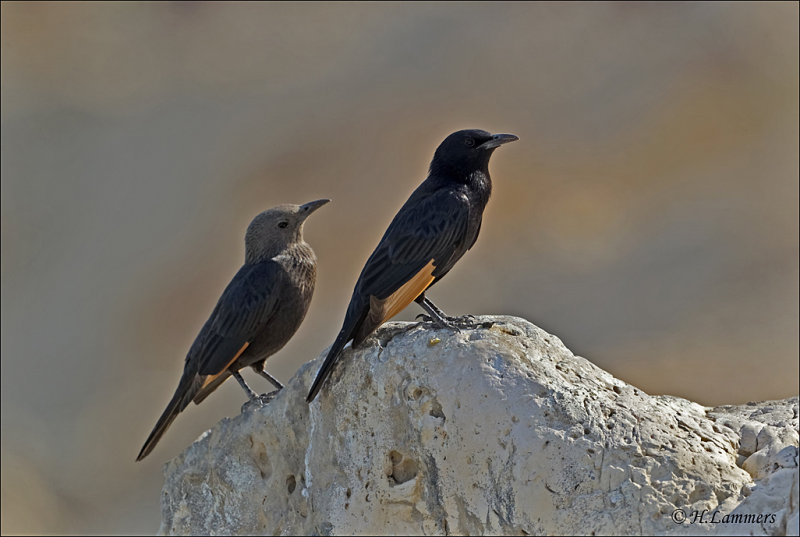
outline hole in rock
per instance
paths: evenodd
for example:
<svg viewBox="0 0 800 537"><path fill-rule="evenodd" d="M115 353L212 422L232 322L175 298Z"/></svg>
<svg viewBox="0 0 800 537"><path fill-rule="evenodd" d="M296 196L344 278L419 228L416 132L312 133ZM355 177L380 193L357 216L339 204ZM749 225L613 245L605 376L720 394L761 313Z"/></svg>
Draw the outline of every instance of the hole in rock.
<svg viewBox="0 0 800 537"><path fill-rule="evenodd" d="M415 478L418 473L418 464L412 459L393 449L389 454L390 461L392 466L391 473L387 476L396 484L401 484Z"/></svg>

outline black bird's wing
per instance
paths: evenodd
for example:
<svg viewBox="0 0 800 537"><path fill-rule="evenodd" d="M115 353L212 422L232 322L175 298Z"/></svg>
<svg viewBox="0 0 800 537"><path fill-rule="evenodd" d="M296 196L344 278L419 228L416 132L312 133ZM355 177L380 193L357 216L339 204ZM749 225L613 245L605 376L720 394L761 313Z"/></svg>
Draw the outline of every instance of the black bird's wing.
<svg viewBox="0 0 800 537"><path fill-rule="evenodd" d="M240 269L225 289L210 317L206 322L188 352L179 386L144 445L136 460L140 460L150 453L160 438L178 414L185 409L190 401L204 398L210 391L202 392L218 377L226 373L228 368L245 351L252 340L268 323L277 310L279 292L285 273L279 263L269 260L263 262L245 265Z"/></svg>
<svg viewBox="0 0 800 537"><path fill-rule="evenodd" d="M467 196L461 192L450 188L438 190L418 200L410 199L397 215L364 267L357 283L355 293L370 301L367 324L357 331L365 337L381 324L402 310L438 278L450 270L457 259L467 249L462 247L466 240L470 214L470 205Z"/></svg>
<svg viewBox="0 0 800 537"><path fill-rule="evenodd" d="M384 322L398 313L420 295L438 278L443 276L474 241L467 237L470 219L470 203L465 193L453 188L443 188L429 192L418 189L401 208L362 270L349 305L342 328L319 371L307 398L308 402L313 400L346 343L352 339L356 345Z"/></svg>

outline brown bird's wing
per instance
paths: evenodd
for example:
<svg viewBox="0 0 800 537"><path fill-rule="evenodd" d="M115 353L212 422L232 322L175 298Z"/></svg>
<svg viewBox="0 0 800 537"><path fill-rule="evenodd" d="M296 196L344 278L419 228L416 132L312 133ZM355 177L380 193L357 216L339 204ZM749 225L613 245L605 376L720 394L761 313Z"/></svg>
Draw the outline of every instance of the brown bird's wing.
<svg viewBox="0 0 800 537"><path fill-rule="evenodd" d="M201 400L220 384L213 381L227 372L228 368L247 348L254 337L267 326L271 318L278 310L278 299L285 272L277 262L269 261L244 265L236 274L224 291L210 317L206 322L188 352L183 373L176 392L145 443L137 459L141 460L151 451L177 415L185 409L188 403L199 396Z"/></svg>
<svg viewBox="0 0 800 537"><path fill-rule="evenodd" d="M211 315L193 344L187 356L187 368L190 362L196 364L197 373L204 379L201 388L207 386L218 376L227 372L228 368L245 350L255 336L267 326L272 316L276 314L281 287L284 283L285 271L279 264L271 260L243 266L225 290Z"/></svg>

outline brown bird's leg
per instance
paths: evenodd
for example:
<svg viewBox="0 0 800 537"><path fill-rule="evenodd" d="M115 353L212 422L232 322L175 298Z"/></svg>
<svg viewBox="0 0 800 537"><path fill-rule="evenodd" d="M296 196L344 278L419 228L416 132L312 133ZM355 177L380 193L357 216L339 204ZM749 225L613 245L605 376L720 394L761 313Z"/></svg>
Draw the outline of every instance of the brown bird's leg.
<svg viewBox="0 0 800 537"><path fill-rule="evenodd" d="M246 383L240 373L237 371L231 373L233 375L248 395L249 400L242 405L241 410L243 414L247 412L254 407L259 408L270 402L278 392L278 390L262 395L257 395Z"/></svg>
<svg viewBox="0 0 800 537"><path fill-rule="evenodd" d="M278 390L280 390L285 386L281 383L264 369L265 365L263 361L262 363L253 364L252 367L253 370L267 380Z"/></svg>
<svg viewBox="0 0 800 537"><path fill-rule="evenodd" d="M248 386L238 371L233 371L232 375L237 381L246 393L251 401L258 399L258 395Z"/></svg>

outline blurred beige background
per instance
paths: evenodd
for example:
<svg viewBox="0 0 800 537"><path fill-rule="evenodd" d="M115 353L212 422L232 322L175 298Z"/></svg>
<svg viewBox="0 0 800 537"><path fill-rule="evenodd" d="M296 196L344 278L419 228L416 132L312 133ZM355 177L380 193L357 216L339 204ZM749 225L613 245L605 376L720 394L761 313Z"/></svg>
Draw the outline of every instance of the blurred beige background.
<svg viewBox="0 0 800 537"><path fill-rule="evenodd" d="M306 238L318 254L320 275L309 315L294 339L269 362L271 372L284 381L333 341L359 270L395 212L423 178L435 146L453 130L471 127L517 134L521 140L497 151L491 165L495 189L476 245L430 296L449 313L521 315L561 338L572 350L649 393L681 395L708 405L792 396L798 393L798 3L429 4L2 3L2 532L156 532L162 465L222 417L237 414L245 397L234 381L180 416L150 458L136 465L134 457L177 384L186 350L242 260L244 228L257 212L279 203L332 198L306 225ZM251 385L265 391L265 381L247 372ZM400 318L409 320L420 311L412 305Z"/></svg>

